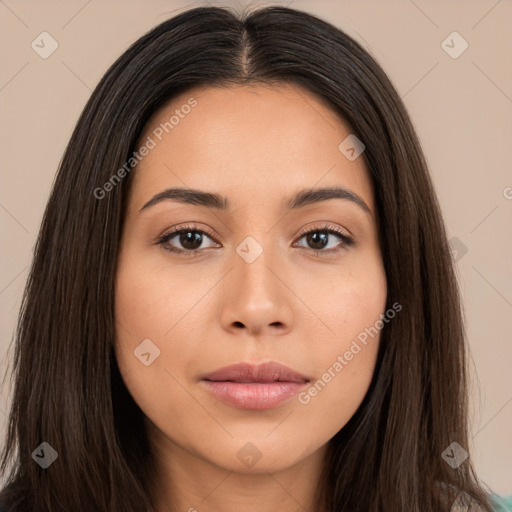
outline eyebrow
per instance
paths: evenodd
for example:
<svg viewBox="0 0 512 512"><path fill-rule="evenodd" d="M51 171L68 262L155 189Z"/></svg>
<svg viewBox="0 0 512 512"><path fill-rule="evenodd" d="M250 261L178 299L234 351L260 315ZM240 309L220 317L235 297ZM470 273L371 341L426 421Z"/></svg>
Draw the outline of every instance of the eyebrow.
<svg viewBox="0 0 512 512"><path fill-rule="evenodd" d="M169 188L153 196L140 210L140 212L165 200L171 200L186 204L190 204L227 212L230 208L230 204L229 199L219 194L188 188ZM299 209L308 205L322 202L333 199L340 199L350 201L357 205L367 213L371 215L371 210L361 197L348 189L336 186L332 187L312 189L302 189L290 198L284 204L284 210L287 211Z"/></svg>

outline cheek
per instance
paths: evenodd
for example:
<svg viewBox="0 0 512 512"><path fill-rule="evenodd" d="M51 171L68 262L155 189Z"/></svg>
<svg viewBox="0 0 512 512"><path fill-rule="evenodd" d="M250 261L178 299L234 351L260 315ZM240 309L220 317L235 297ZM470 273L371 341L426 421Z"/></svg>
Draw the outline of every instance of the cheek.
<svg viewBox="0 0 512 512"><path fill-rule="evenodd" d="M323 360L319 360L320 356L316 358L318 372L316 380L312 381L308 387L298 395L298 416L301 430L310 436L312 442L319 440L325 443L344 427L353 416L363 400L369 387L373 374L378 346L378 339L375 339L369 347L363 347L340 342L341 349L322 354Z"/></svg>
<svg viewBox="0 0 512 512"><path fill-rule="evenodd" d="M118 366L127 390L146 418L152 422L150 428L155 424L165 432L180 432L182 437L193 434L194 428L199 422L190 422L190 415L198 414L193 410L194 404L189 393L183 386L183 372L188 371L195 348L194 340L189 338L184 342L181 322L186 314L187 295L185 290L172 286L172 282L166 283L160 272L151 272L135 266L127 266L118 270L116 289L116 331L115 350ZM174 412L181 411L179 415Z"/></svg>
<svg viewBox="0 0 512 512"><path fill-rule="evenodd" d="M174 387L172 375L176 367L185 368L194 343L184 343L180 336L172 334L179 332L180 322L186 314L187 310L186 290L176 286L162 278L162 271L148 271L148 266L136 263L143 258L132 257L130 264L120 264L117 273L115 300L116 330L115 351L119 368L129 392L144 412L150 413L156 403L161 403L162 396L169 396L170 389L174 389L172 395L179 396L179 386Z"/></svg>
<svg viewBox="0 0 512 512"><path fill-rule="evenodd" d="M309 347L310 359L316 379L297 399L308 412L304 413L305 428L318 428L318 417L323 418L320 428L326 436L333 435L348 422L364 398L373 376L382 328L387 324L381 320L385 313L387 290L384 268L378 258L369 255L350 267L338 272L335 279L318 281L323 284L314 287L309 280L308 292L310 304L315 304L315 312L323 324L321 331L325 334L315 337L314 349Z"/></svg>
<svg viewBox="0 0 512 512"><path fill-rule="evenodd" d="M200 297L200 289L190 277L190 271L179 267L173 268L171 273L168 268L164 268L161 263L132 251L133 255L126 258L126 262L120 264L117 274L116 285L116 316L118 331L120 339L142 340L146 338L152 338L160 340L169 339L169 335L180 328L179 323Z"/></svg>
<svg viewBox="0 0 512 512"><path fill-rule="evenodd" d="M333 351L347 350L350 341L367 328L373 326L385 309L387 294L387 286L384 268L378 252L368 250L350 254L342 264L333 266L326 271L325 268L313 267L307 268L307 279L298 279L294 284L294 291L309 307L311 319L316 322L318 327L315 339L315 354L332 355ZM325 357L321 358L325 362ZM303 269L302 274L306 273Z"/></svg>

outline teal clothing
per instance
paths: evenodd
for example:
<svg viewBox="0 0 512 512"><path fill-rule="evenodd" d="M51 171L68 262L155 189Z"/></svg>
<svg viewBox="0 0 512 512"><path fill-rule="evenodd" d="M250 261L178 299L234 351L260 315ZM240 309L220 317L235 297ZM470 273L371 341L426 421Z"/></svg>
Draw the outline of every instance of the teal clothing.
<svg viewBox="0 0 512 512"><path fill-rule="evenodd" d="M512 512L512 495L502 497L494 494L491 497L495 512Z"/></svg>

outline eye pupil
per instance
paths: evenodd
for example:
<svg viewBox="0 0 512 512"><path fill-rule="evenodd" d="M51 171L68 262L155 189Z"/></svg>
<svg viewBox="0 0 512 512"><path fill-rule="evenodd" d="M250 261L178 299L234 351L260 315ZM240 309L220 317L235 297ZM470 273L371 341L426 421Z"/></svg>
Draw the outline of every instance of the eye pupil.
<svg viewBox="0 0 512 512"><path fill-rule="evenodd" d="M327 245L328 241L328 234L324 232L317 231L311 233L307 235L308 243L312 244L314 249L321 249L325 247ZM319 243L321 244L317 246L318 242Z"/></svg>
<svg viewBox="0 0 512 512"><path fill-rule="evenodd" d="M189 231L180 233L180 242L185 249L192 250L199 248L202 242L202 234L192 231ZM191 246L188 245L191 244Z"/></svg>

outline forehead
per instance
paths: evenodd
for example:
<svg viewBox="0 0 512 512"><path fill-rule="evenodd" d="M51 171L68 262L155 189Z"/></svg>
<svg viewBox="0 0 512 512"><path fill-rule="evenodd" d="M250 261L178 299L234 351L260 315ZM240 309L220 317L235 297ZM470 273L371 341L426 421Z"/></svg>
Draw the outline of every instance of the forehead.
<svg viewBox="0 0 512 512"><path fill-rule="evenodd" d="M196 88L181 94L164 105L148 122L139 143L152 147L136 167L133 196L140 208L149 195L159 193L163 188L177 186L220 192L233 198L232 202L240 206L253 198L269 200L275 196L277 200L299 188L340 185L353 189L372 207L373 202L371 181L363 159L349 160L339 149L339 144L351 134L350 129L340 116L335 113L325 101L303 88L288 84Z"/></svg>

